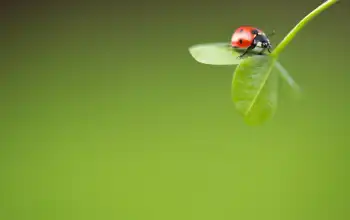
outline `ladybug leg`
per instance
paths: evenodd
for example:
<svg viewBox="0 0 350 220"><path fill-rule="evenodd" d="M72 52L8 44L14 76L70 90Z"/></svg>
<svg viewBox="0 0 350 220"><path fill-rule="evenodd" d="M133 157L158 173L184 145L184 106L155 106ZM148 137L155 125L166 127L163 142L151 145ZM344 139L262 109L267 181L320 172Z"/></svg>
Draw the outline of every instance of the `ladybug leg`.
<svg viewBox="0 0 350 220"><path fill-rule="evenodd" d="M242 57L250 51L253 50L256 46L256 44L254 43L252 44L239 56L238 57L239 59L244 58Z"/></svg>

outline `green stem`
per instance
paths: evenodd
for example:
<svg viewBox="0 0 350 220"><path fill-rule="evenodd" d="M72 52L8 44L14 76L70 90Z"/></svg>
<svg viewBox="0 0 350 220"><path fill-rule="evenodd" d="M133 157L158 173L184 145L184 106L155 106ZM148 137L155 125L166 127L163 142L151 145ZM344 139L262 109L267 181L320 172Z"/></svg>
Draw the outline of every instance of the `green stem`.
<svg viewBox="0 0 350 220"><path fill-rule="evenodd" d="M279 55L295 36L304 26L316 16L328 8L332 5L338 2L338 0L328 0L319 6L301 20L288 34L282 41L273 51L271 54L272 56L276 57Z"/></svg>

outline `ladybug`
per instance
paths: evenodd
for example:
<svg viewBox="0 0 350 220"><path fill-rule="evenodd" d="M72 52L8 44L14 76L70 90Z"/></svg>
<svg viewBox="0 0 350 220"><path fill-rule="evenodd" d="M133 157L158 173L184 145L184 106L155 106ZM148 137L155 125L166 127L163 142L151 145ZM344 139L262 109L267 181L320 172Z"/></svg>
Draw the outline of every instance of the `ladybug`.
<svg viewBox="0 0 350 220"><path fill-rule="evenodd" d="M261 56L266 49L271 53L272 46L268 37L274 35L274 31L271 35L266 35L263 31L257 28L250 26L239 26L235 31L232 36L231 41L231 47L236 50L241 51L245 51L237 58L241 58L247 53L254 50L259 52Z"/></svg>

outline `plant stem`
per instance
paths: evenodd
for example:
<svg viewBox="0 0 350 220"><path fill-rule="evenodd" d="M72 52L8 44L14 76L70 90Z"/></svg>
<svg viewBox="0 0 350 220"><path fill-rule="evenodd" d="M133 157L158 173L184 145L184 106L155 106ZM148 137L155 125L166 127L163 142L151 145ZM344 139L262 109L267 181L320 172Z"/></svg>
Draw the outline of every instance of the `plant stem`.
<svg viewBox="0 0 350 220"><path fill-rule="evenodd" d="M316 16L328 8L332 5L338 2L338 0L328 0L319 6L302 19L287 35L282 41L273 51L271 54L272 56L276 57L279 55L295 36L304 26Z"/></svg>

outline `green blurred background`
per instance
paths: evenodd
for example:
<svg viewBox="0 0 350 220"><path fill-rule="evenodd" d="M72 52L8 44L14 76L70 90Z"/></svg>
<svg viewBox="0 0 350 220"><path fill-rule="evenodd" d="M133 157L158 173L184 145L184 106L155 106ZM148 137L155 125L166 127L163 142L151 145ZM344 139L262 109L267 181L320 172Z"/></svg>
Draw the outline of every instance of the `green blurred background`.
<svg viewBox="0 0 350 220"><path fill-rule="evenodd" d="M54 1L50 3L29 1L9 1L1 3L1 32L0 99L1 103L0 148L0 220L21 219L113 219L128 220L203 219L272 220L349 219L349 167L350 163L349 110L350 78L348 68L350 3L345 0L323 13L301 31L280 57L280 61L290 72L304 90L304 100L298 101L293 99L286 85L282 85L279 108L274 119L260 127L249 127L235 111L230 92L232 75L235 67L217 67L197 63L188 52L188 47L199 43L229 41L232 33L239 25L248 24L256 26L267 32L275 29L277 33L272 40L275 46L300 19L320 4L321 0L299 1L282 0L218 1L131 1L125 3L94 1Z"/></svg>

